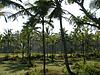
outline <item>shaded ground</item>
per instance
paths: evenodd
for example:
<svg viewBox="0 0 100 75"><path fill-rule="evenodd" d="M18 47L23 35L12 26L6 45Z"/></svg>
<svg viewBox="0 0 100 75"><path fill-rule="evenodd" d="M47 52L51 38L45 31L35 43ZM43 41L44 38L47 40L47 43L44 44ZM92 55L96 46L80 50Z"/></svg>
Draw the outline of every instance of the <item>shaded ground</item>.
<svg viewBox="0 0 100 75"><path fill-rule="evenodd" d="M0 75L24 75L24 74L28 68L27 68L25 64L21 64L13 61L4 61L0 63Z"/></svg>
<svg viewBox="0 0 100 75"><path fill-rule="evenodd" d="M34 67L29 69L26 64L22 64L17 62L11 61L2 61L0 64L0 75L25 75L26 72L30 70L32 72L34 72L35 69L35 72L41 74L42 74L42 71L43 67L42 62L37 61L35 65L36 66L32 66ZM46 66L46 70L48 75L63 75L63 70L64 66L61 64L60 65L61 61L60 63L52 63L54 64L50 63ZM37 75L39 74L35 74Z"/></svg>

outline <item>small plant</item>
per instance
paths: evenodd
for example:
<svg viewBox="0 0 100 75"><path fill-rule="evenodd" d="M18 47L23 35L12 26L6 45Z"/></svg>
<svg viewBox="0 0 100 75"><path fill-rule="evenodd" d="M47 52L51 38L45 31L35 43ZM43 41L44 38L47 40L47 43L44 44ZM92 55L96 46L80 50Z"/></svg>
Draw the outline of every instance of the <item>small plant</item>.
<svg viewBox="0 0 100 75"><path fill-rule="evenodd" d="M64 74L64 75L68 75L68 72L65 66L64 67L62 71Z"/></svg>

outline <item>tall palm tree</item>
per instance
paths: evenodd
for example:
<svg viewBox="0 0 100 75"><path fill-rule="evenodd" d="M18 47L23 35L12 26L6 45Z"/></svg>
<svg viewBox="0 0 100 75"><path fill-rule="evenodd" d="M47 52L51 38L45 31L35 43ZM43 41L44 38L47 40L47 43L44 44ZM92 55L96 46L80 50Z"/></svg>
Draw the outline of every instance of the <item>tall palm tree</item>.
<svg viewBox="0 0 100 75"><path fill-rule="evenodd" d="M44 28L44 24L47 23L49 23L51 26L50 22L47 22L45 19L49 9L51 5L51 1L47 0L37 0L39 1L35 1L34 4L28 3L30 4L26 4L31 6L25 9L22 5L21 9L22 7L22 10L10 16L10 17L14 17L12 18L16 19L16 17L23 14L23 12L25 16L26 14L30 16L28 17L31 17L30 22L31 20L30 24L33 25L39 23L43 24L42 25L42 30L43 36L42 34L43 38L42 36L43 45L43 49L44 59L44 75L45 75L45 39ZM33 22L34 21L36 22Z"/></svg>
<svg viewBox="0 0 100 75"><path fill-rule="evenodd" d="M44 30L45 16L46 16L51 5L50 1L43 0L39 0L35 2L36 6L36 10L35 11L37 15L39 15L40 20L41 18L42 28L42 34L43 38L42 36L43 46L43 53L44 57L43 55L44 62L44 66L43 69L44 75L46 75L45 66L46 62L45 57L46 52L45 54L45 34Z"/></svg>
<svg viewBox="0 0 100 75"><path fill-rule="evenodd" d="M67 69L70 75L74 75L76 74L72 72L69 66L67 53L66 49L67 49L66 45L66 41L64 32L62 24L62 17L63 13L64 13L62 8L61 5L61 4L63 0L52 0L54 4L54 9L49 16L50 20L52 17L57 18L58 18L60 22L60 28L62 40L63 45L64 49L64 53L65 63Z"/></svg>

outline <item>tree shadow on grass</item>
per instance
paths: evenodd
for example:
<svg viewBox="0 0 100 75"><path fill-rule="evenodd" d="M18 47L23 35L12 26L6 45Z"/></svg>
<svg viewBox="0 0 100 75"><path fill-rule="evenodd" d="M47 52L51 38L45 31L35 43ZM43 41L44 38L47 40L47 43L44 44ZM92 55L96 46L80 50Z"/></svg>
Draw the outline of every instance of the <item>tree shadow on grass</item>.
<svg viewBox="0 0 100 75"><path fill-rule="evenodd" d="M29 69L27 66L27 64L23 64L19 62L11 62L10 60L10 63L4 63L7 64L3 67L8 67L4 70L7 71L9 71L13 73L15 72L24 70L24 71Z"/></svg>

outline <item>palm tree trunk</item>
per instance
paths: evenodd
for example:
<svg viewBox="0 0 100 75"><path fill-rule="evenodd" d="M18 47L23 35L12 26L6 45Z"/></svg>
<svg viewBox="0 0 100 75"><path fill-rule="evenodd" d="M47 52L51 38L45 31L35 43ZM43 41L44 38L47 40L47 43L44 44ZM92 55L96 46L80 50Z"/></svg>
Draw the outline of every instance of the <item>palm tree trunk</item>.
<svg viewBox="0 0 100 75"><path fill-rule="evenodd" d="M31 61L31 54L30 41L30 33L29 33L27 38L27 42L28 46L27 49L28 53L27 51L28 59L28 66L30 67L34 66L33 65Z"/></svg>
<svg viewBox="0 0 100 75"><path fill-rule="evenodd" d="M52 43L52 62L54 62L54 54L53 56L54 45Z"/></svg>
<svg viewBox="0 0 100 75"><path fill-rule="evenodd" d="M24 58L24 45L23 43L21 50L22 48L22 54L21 52L22 56L22 62Z"/></svg>
<svg viewBox="0 0 100 75"><path fill-rule="evenodd" d="M22 61L24 58L24 51L22 49Z"/></svg>
<svg viewBox="0 0 100 75"><path fill-rule="evenodd" d="M60 22L60 26L61 30L60 28L61 34L61 36L64 49L64 54L65 64L68 71L70 75L76 75L76 74L72 72L69 66L68 58L67 53L67 52L66 48L67 50L66 46L66 42L63 29L62 22L62 18L60 14L59 18Z"/></svg>
<svg viewBox="0 0 100 75"><path fill-rule="evenodd" d="M83 47L83 64L87 63L86 62L85 50L86 49L85 46L85 42L84 40Z"/></svg>
<svg viewBox="0 0 100 75"><path fill-rule="evenodd" d="M48 47L48 42L46 43L47 47L46 52L47 56L46 54L47 57L46 57L48 61L48 53L49 55L48 51L49 53L48 49L49 45Z"/></svg>
<svg viewBox="0 0 100 75"><path fill-rule="evenodd" d="M45 39L44 26L44 15L42 18L42 33L43 39L42 37L43 45L43 69L44 75L46 75L45 66L46 63L45 58L45 53L46 55L45 50Z"/></svg>

